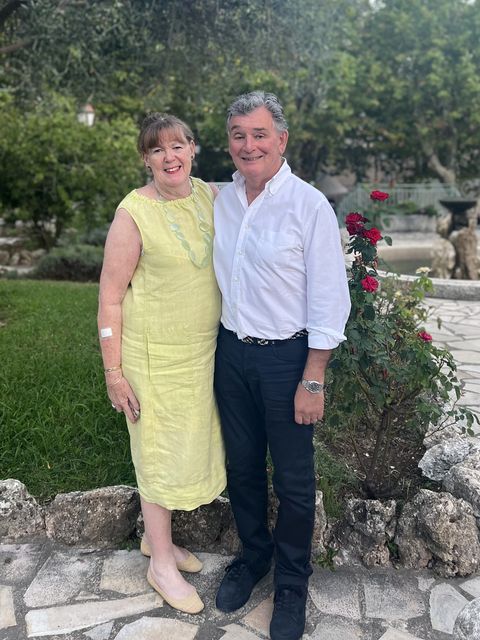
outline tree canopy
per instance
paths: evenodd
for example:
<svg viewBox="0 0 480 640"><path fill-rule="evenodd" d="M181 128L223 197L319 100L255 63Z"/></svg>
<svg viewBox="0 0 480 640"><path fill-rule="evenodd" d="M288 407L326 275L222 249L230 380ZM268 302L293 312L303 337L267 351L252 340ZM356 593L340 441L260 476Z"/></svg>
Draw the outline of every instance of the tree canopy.
<svg viewBox="0 0 480 640"><path fill-rule="evenodd" d="M5 0L0 6L0 81L3 89L22 110L33 111L40 105L57 104L55 96L68 96L80 104L92 100L100 122L129 116L136 124L149 109L170 111L187 120L197 134L202 148L197 169L202 177L227 180L232 168L226 152L225 110L232 97L257 87L276 92L284 103L291 130L288 154L295 172L309 180L315 180L320 171L337 171L349 167L360 179L372 162L396 176L417 179L436 177L448 183L478 174L480 135L480 0L296 0L198 0L186 3L175 0L115 0L111 2L90 2L86 0Z"/></svg>

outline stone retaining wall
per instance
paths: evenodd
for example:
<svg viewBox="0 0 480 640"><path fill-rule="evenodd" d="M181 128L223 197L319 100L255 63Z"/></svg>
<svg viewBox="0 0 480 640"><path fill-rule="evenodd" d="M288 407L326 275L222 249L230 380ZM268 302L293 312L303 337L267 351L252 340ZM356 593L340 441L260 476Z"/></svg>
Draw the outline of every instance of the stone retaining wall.
<svg viewBox="0 0 480 640"><path fill-rule="evenodd" d="M328 521L323 507L322 493L317 492L315 525L312 555L314 559L333 559L333 564L362 564L368 567L400 565L410 568L431 568L444 577L469 575L480 569L480 438L465 437L458 426L452 429L430 433L425 440L427 450L419 465L425 476L442 483L440 492L423 489L402 507L393 500L382 501L353 498L347 501L343 520ZM117 546L142 535L143 529L138 490L128 486L117 486L57 495L53 501L41 506L18 480L0 480L0 541L5 542L18 542L44 536L64 544L105 548ZM172 518L173 537L177 543L197 550L228 554L236 553L240 548L228 499L220 497L209 504L190 512L174 512ZM276 502L272 495L269 520L272 527L276 516Z"/></svg>

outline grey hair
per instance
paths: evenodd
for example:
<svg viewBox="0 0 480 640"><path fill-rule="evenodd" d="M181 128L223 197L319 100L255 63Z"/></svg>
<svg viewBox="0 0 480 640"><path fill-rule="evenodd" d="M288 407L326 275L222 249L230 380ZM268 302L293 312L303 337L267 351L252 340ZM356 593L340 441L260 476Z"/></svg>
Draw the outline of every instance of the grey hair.
<svg viewBox="0 0 480 640"><path fill-rule="evenodd" d="M272 93L256 90L239 96L232 102L227 111L227 133L230 129L230 122L233 117L238 116L247 115L256 109L263 106L271 113L275 127L279 133L288 130L288 124L284 114L282 105L276 95Z"/></svg>

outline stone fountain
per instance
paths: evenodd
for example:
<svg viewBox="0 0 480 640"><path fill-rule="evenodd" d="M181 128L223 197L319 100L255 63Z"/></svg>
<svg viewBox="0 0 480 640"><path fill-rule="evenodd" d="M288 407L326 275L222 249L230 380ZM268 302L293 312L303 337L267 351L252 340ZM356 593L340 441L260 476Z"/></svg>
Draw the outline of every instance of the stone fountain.
<svg viewBox="0 0 480 640"><path fill-rule="evenodd" d="M437 277L470 280L479 280L478 244L476 231L478 220L477 199L457 197L439 200L439 202L449 213L441 217L437 225L437 232L440 236L434 243L432 249L432 275Z"/></svg>

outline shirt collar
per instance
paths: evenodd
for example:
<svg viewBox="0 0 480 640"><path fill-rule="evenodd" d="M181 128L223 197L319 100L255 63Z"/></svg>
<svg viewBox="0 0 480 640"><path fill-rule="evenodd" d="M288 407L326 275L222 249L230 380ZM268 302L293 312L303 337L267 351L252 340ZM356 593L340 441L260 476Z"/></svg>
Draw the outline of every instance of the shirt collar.
<svg viewBox="0 0 480 640"><path fill-rule="evenodd" d="M271 195L275 194L288 177L291 175L291 169L286 159L282 158L283 162L280 168L277 172L265 185L264 191L267 191ZM237 170L232 177L233 181L238 188L245 188L245 177Z"/></svg>

